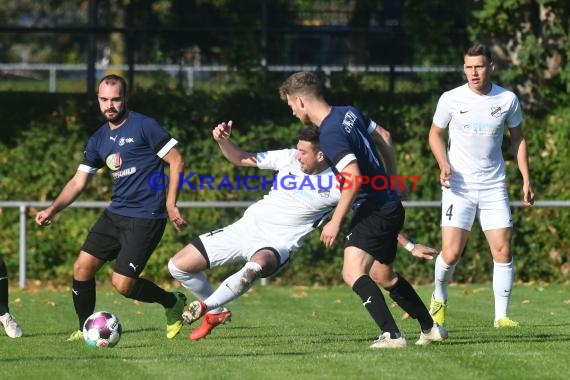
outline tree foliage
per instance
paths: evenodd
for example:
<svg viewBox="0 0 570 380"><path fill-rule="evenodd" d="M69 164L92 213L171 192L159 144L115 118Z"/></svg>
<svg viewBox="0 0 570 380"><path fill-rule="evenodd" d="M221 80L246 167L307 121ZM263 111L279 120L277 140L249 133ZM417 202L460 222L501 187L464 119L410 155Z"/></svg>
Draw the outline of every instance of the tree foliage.
<svg viewBox="0 0 570 380"><path fill-rule="evenodd" d="M516 88L527 106L537 108L551 106L553 101L560 101L562 94L567 94L570 90L570 64L569 60L570 50L570 3L566 0L483 0L480 9L473 13L477 22L470 25L469 30L473 39L481 40L493 47L497 61L503 72L503 81Z"/></svg>

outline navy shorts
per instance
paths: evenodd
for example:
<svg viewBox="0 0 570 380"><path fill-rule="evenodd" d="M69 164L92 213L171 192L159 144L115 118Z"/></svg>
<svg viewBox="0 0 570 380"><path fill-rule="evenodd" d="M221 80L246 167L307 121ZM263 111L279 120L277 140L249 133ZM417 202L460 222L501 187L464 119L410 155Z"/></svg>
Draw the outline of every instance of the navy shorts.
<svg viewBox="0 0 570 380"><path fill-rule="evenodd" d="M128 217L115 214L105 210L90 231L83 245L82 250L104 261L116 260L114 272L133 278L138 278L155 248L161 240L166 224L166 219L152 219Z"/></svg>
<svg viewBox="0 0 570 380"><path fill-rule="evenodd" d="M370 254L377 260L384 264L391 264L395 259L397 248L397 237L403 226L405 217L405 210L399 201L396 205L387 208L375 209L370 209L361 207L356 210L350 224L345 243L345 247L353 246L363 250Z"/></svg>

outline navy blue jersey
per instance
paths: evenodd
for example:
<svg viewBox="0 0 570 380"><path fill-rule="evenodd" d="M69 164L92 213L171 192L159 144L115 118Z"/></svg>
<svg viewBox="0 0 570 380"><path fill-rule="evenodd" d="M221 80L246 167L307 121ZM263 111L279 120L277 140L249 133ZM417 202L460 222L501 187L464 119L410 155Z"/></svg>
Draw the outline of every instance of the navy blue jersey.
<svg viewBox="0 0 570 380"><path fill-rule="evenodd" d="M393 206L400 201L398 195L392 190L389 181L385 189L380 190L384 183L384 179L390 181L385 169L370 135L377 125L363 116L356 108L349 106L333 106L331 111L322 122L320 128L320 144L329 164L340 173L351 162L356 160L362 176L366 176L371 180L376 177L374 188L371 183L361 185L356 199L353 208L357 208L366 203L366 207L375 208L380 208ZM355 178L347 178L354 186Z"/></svg>
<svg viewBox="0 0 570 380"><path fill-rule="evenodd" d="M123 125L111 131L107 122L91 136L88 142L84 157L78 169L91 174L96 174L97 170L105 166L109 169L113 178L113 192L109 211L122 216L148 218L166 218L166 192L154 190L148 183L149 176L153 173L164 171L164 164L162 159L177 142L153 119L139 113L131 111Z"/></svg>

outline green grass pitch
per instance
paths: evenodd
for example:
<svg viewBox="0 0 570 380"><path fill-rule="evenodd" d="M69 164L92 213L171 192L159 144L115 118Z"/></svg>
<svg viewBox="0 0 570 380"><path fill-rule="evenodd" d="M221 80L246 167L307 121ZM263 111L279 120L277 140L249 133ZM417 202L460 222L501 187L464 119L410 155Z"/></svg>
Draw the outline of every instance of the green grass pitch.
<svg viewBox="0 0 570 380"><path fill-rule="evenodd" d="M114 349L89 348L84 342L64 342L65 338L77 327L69 289L45 290L41 286L26 290L11 288L10 307L24 331L24 338L11 340L0 331L0 379L192 379L452 379L567 379L570 373L570 285L516 284L509 315L522 324L518 329L500 330L492 327L493 299L491 284L451 286L446 326L449 330L449 339L442 344L419 347L413 345L419 334L417 321L405 318L402 310L393 304L391 309L410 346L400 350L372 350L367 348L379 333L355 294L346 287L284 287L270 284L264 287L256 286L244 296L228 305L233 313L233 321L217 328L204 340L192 342L186 338L193 326L185 326L181 334L171 341L164 337L165 318L161 305L138 303L120 296L107 286L99 285L97 310L107 310L117 314L123 325L123 337ZM419 286L418 290L425 302L429 300L431 286Z"/></svg>

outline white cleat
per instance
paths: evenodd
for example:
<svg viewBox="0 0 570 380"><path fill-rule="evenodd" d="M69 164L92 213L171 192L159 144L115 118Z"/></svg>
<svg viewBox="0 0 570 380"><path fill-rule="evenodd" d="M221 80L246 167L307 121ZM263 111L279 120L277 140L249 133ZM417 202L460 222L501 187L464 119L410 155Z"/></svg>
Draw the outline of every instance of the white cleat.
<svg viewBox="0 0 570 380"><path fill-rule="evenodd" d="M375 340L370 347L375 349L380 348L403 348L407 346L407 340L402 336L392 339L389 332L385 332L379 336L379 339Z"/></svg>
<svg viewBox="0 0 570 380"><path fill-rule="evenodd" d="M414 343L417 345L427 345L433 342L441 342L448 338L448 331L441 326L440 327L436 321L432 327L428 333L421 331L419 339Z"/></svg>
<svg viewBox="0 0 570 380"><path fill-rule="evenodd" d="M4 315L0 316L0 322L4 327L6 334L11 338L18 338L22 336L23 334L22 330L16 321L10 313L5 313Z"/></svg>

